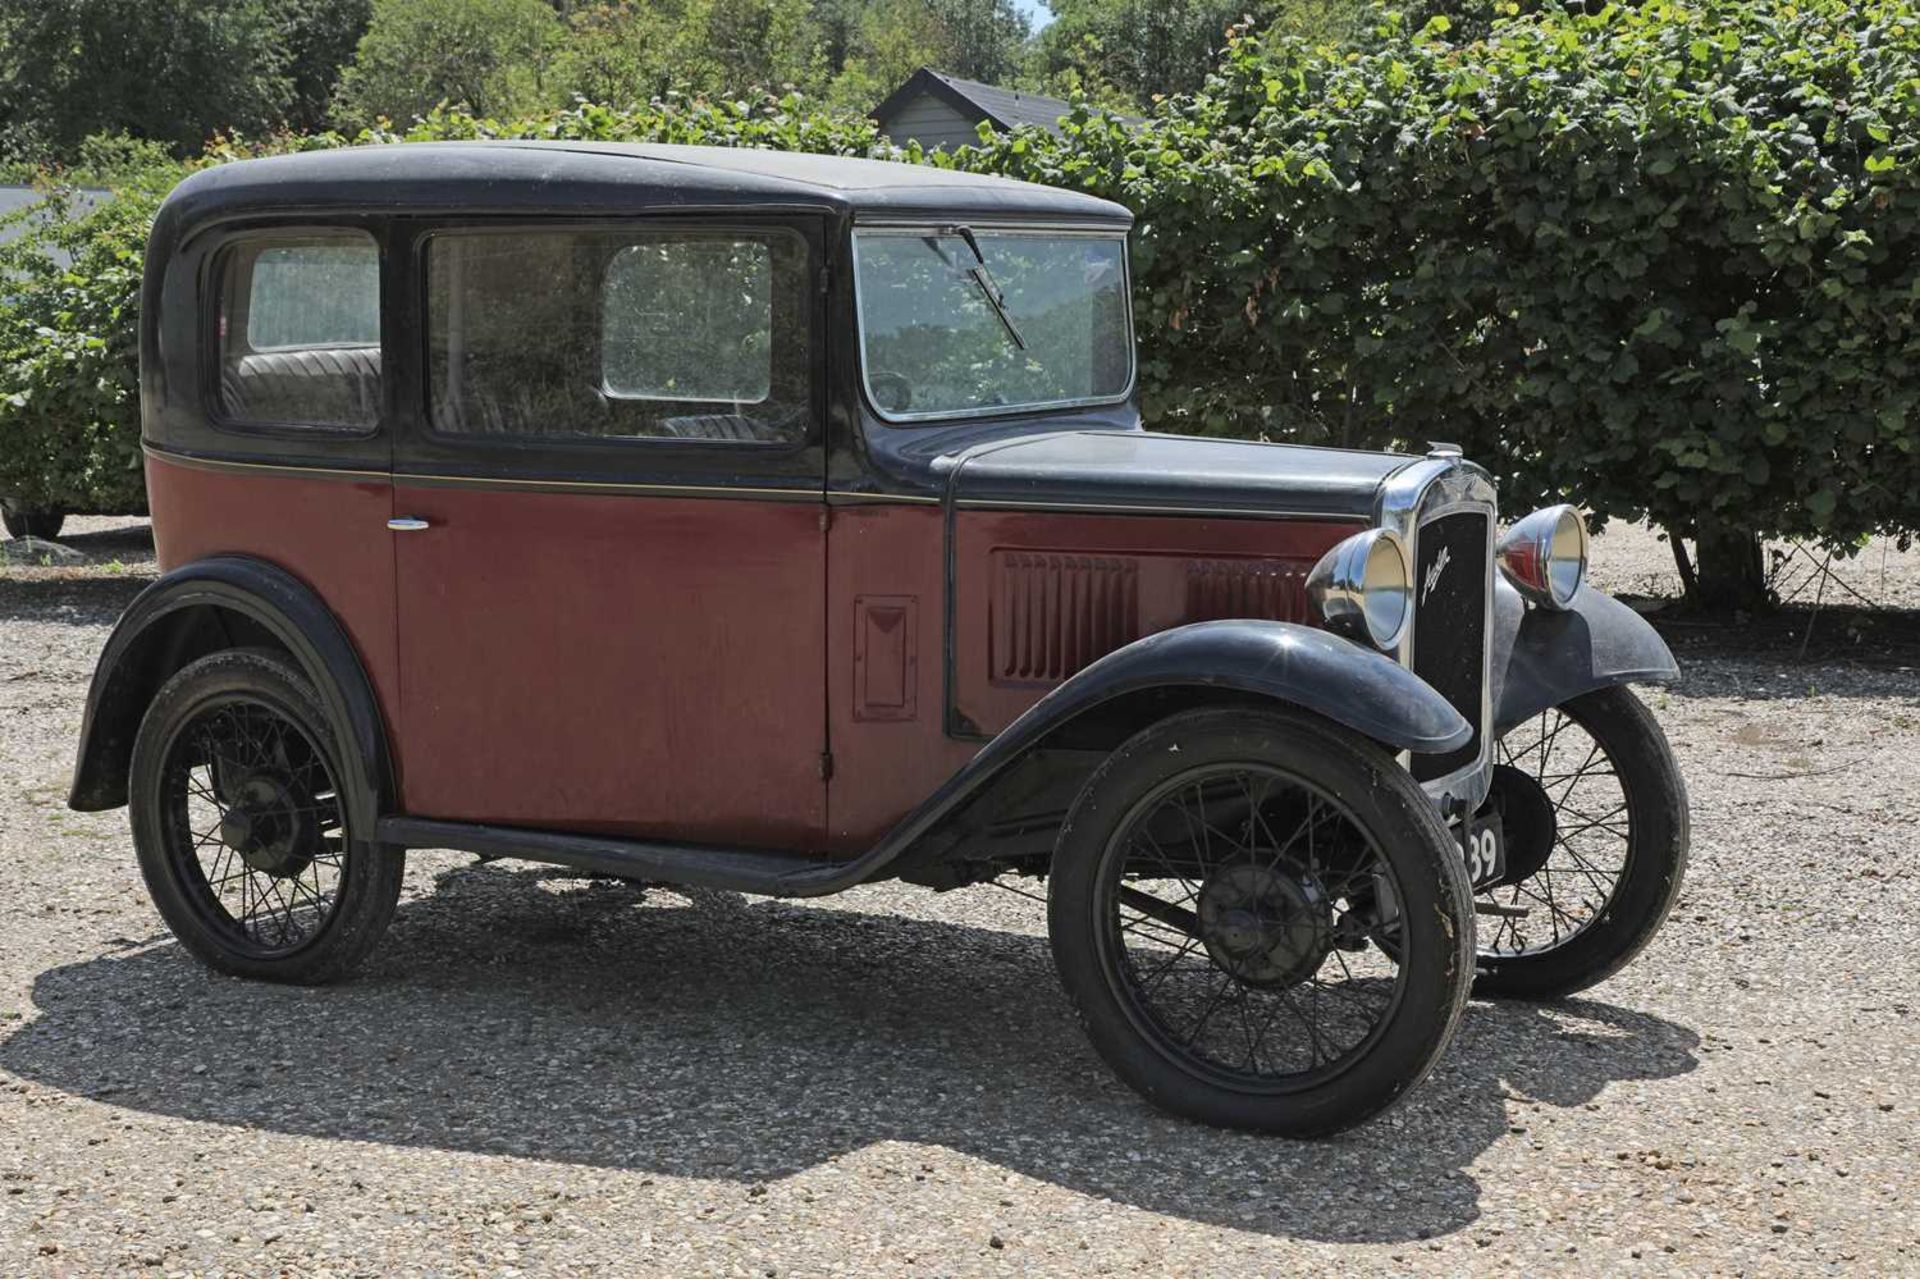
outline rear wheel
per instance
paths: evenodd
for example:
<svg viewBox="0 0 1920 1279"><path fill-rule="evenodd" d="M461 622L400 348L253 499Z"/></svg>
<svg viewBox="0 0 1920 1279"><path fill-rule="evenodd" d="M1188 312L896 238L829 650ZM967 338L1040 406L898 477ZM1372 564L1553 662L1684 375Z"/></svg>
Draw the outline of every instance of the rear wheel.
<svg viewBox="0 0 1920 1279"><path fill-rule="evenodd" d="M1679 893L1689 852L1688 801L1678 766L1656 720L1630 690L1616 687L1584 695L1514 728L1500 739L1492 799L1501 809L1509 862L1506 879L1482 892L1477 993L1524 998L1550 998L1586 989L1620 970L1651 941Z"/></svg>
<svg viewBox="0 0 1920 1279"><path fill-rule="evenodd" d="M66 512L56 509L29 509L0 499L0 523L13 538L33 537L48 541L56 538L64 527Z"/></svg>
<svg viewBox="0 0 1920 1279"><path fill-rule="evenodd" d="M157 907L183 945L220 972L280 981L316 984L342 976L360 962L381 937L395 910L404 866L404 853L359 837L339 785L341 758L315 691L299 672L271 652L230 649L185 666L163 686L145 715L134 746L129 793L134 838L144 878Z"/></svg>
<svg viewBox="0 0 1920 1279"><path fill-rule="evenodd" d="M1160 1107L1210 1123L1303 1137L1332 1133L1379 1114L1425 1076L1450 1039L1472 980L1473 918L1462 861L1429 799L1379 747L1313 716L1260 710L1209 709L1172 716L1126 741L1090 778L1061 830L1049 892L1050 935L1061 978L1095 1047L1121 1077Z"/></svg>

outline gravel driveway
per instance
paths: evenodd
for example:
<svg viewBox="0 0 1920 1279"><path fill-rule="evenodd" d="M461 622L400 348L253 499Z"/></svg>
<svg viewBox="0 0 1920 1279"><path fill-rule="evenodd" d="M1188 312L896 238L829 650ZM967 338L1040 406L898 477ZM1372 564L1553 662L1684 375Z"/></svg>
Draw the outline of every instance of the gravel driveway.
<svg viewBox="0 0 1920 1279"><path fill-rule="evenodd" d="M1054 979L1037 904L987 887L941 896L893 885L802 906L714 893L638 892L444 854L415 854L397 924L365 976L337 989L288 990L211 977L167 938L139 883L122 814L69 814L63 800L86 680L114 617L151 572L151 550L137 521L80 521L67 540L92 561L85 569L0 568L0 1275L731 1275L1597 1273L1920 1274L1917 836L1920 820L1920 617L1823 615L1803 660L1804 614L1779 628L1672 628L1688 682L1654 698L1694 792L1695 863L1673 921L1639 963L1585 997L1553 1008L1475 1001L1442 1068L1392 1117L1333 1143L1296 1144L1210 1130L1156 1114L1107 1074L1076 1030ZM1670 590L1670 560L1649 535L1625 529L1596 540L1597 577L1641 593ZM1844 572L1878 601L1920 608L1920 557L1871 551Z"/></svg>

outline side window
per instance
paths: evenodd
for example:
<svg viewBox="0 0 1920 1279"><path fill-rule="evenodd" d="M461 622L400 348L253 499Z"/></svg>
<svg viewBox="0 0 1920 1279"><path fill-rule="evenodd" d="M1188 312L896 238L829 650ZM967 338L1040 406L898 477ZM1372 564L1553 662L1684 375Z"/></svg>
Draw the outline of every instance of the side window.
<svg viewBox="0 0 1920 1279"><path fill-rule="evenodd" d="M382 395L379 254L373 238L357 231L311 235L250 238L228 247L220 257L217 329L219 360L218 396L222 416L243 424L369 429L378 423Z"/></svg>
<svg viewBox="0 0 1920 1279"><path fill-rule="evenodd" d="M663 439L781 445L806 439L811 406L805 244L779 233L517 230L450 233L432 237L426 251L431 422L440 433L554 438Z"/></svg>

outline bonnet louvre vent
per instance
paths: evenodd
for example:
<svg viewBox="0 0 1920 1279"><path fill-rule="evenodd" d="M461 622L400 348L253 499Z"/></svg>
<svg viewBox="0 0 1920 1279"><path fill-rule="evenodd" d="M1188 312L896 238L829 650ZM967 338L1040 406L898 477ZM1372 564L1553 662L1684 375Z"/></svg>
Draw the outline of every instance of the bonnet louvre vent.
<svg viewBox="0 0 1920 1279"><path fill-rule="evenodd" d="M1139 563L1132 558L1002 551L994 554L991 651L992 677L996 682L1048 683L1061 681L1102 656L1139 637Z"/></svg>
<svg viewBox="0 0 1920 1279"><path fill-rule="evenodd" d="M1187 574L1186 621L1198 621L1243 618L1291 621L1303 620L1307 614L1305 593L1306 565L1294 562L1251 560L1197 560L1190 563Z"/></svg>

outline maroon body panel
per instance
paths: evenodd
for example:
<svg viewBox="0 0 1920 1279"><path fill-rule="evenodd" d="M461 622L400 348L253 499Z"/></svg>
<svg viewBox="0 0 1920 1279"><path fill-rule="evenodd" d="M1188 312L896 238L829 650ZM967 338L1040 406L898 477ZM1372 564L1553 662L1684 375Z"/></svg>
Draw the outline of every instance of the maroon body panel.
<svg viewBox="0 0 1920 1279"><path fill-rule="evenodd" d="M781 849L817 848L825 828L825 538L820 503L653 496L642 492L559 492L411 485L401 478L395 490L395 511L429 521L428 529L397 534L403 729L397 744L406 812L420 817Z"/></svg>
<svg viewBox="0 0 1920 1279"><path fill-rule="evenodd" d="M145 474L159 565L163 571L214 555L237 554L272 562L312 587L340 621L365 665L389 732L397 738L400 681L394 617L395 582L391 532L391 484L386 476L344 478L290 468L225 470L147 456Z"/></svg>
<svg viewBox="0 0 1920 1279"><path fill-rule="evenodd" d="M959 513L955 534L955 704L964 723L983 736L995 735L1051 688L1101 656L1138 638L1190 622L1228 618L1306 621L1305 577L1320 554L1360 527L1355 523L1323 520L1121 516L986 510Z"/></svg>
<svg viewBox="0 0 1920 1279"><path fill-rule="evenodd" d="M854 855L868 849L968 761L983 742L1074 671L1139 635L1210 617L1305 618L1304 575L1314 560L1356 525L1337 521L1218 519L967 510L956 516L954 701L970 736L947 734L945 514L934 504L841 507L824 535L817 503L423 485L255 469L226 472L150 458L147 475L163 568L226 551L269 559L309 583L335 612L363 656L392 735L404 811L416 817ZM392 534L385 523L395 513L428 520L426 531ZM822 780L821 753L832 750L832 782Z"/></svg>
<svg viewBox="0 0 1920 1279"><path fill-rule="evenodd" d="M830 790L830 850L843 853L863 852L957 771L989 737L1078 669L1136 638L1188 622L1233 617L1308 620L1304 576L1321 554L1360 525L1343 521L1218 519L976 510L956 516L954 689L956 708L975 732L961 738L947 735L945 661L946 566L944 513L934 505L878 505L837 512L829 545L829 716L835 771Z"/></svg>
<svg viewBox="0 0 1920 1279"><path fill-rule="evenodd" d="M889 505L836 508L830 540L829 593L829 716L835 775L830 785L830 852L854 855L865 851L973 756L980 743L950 739L943 731L944 517L939 505Z"/></svg>

